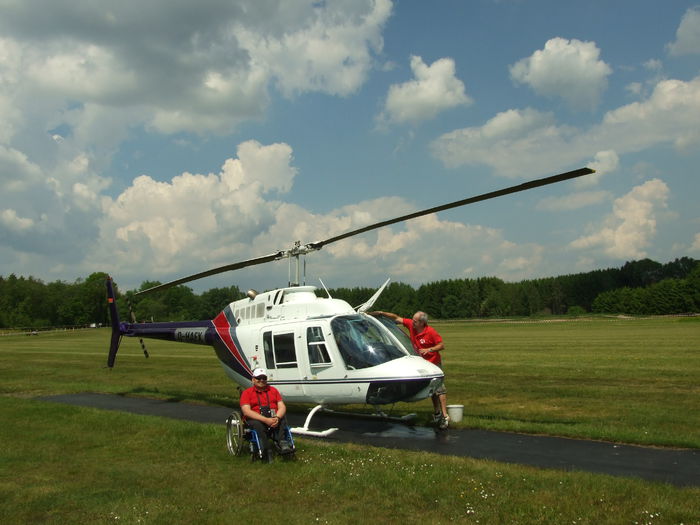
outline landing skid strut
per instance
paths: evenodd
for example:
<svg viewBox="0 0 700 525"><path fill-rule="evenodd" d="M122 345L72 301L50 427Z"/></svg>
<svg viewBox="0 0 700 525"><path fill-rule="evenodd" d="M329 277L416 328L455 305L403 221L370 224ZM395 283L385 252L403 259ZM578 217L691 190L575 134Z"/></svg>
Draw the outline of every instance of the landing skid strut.
<svg viewBox="0 0 700 525"><path fill-rule="evenodd" d="M339 429L337 428L331 428L321 431L314 431L309 429L310 422L312 418L319 410L323 409L323 405L318 405L311 410L306 419L303 427L296 427L291 429L293 434L297 434L315 437L327 437Z"/></svg>
<svg viewBox="0 0 700 525"><path fill-rule="evenodd" d="M317 405L311 410L306 419L303 427L296 427L291 429L292 433L302 435L317 437L327 437L337 431L337 427L331 428L321 431L310 430L309 428L312 417L318 412L321 411L332 414L353 417L374 419L384 421L389 421L407 424L411 425L417 417L417 413L412 413L402 416L390 416L375 407L375 413L371 414L363 414L359 413L338 411L327 408L323 405Z"/></svg>

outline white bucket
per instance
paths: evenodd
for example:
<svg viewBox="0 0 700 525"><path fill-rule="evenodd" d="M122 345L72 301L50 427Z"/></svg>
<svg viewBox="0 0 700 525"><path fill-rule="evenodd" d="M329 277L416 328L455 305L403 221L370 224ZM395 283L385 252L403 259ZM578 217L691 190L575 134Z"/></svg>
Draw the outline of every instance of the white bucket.
<svg viewBox="0 0 700 525"><path fill-rule="evenodd" d="M463 418L463 413L464 405L458 404L460 405L447 405L447 412L449 417L452 422L460 422Z"/></svg>

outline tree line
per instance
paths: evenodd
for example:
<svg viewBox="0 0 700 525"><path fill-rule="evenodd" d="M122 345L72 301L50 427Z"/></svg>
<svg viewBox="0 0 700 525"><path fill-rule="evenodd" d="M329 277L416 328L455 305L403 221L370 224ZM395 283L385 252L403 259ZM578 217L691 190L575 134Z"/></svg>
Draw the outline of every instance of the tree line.
<svg viewBox="0 0 700 525"><path fill-rule="evenodd" d="M442 319L476 318L597 313L644 315L653 314L657 315L700 312L700 261L685 257L664 264L647 259L628 262L623 267L510 283L494 277L443 280L424 284L415 289L406 284L396 283L389 285L375 305L377 309L392 311L400 315L409 316L417 310L423 310L432 317ZM373 293L371 288L342 288L329 291L335 297L344 299L354 306L362 304Z"/></svg>
<svg viewBox="0 0 700 525"><path fill-rule="evenodd" d="M108 325L110 321L106 298L106 281L108 274L101 272L95 272L85 279L79 279L70 284L60 281L45 284L41 280L31 277L18 277L12 274L8 277L0 276L0 328L31 328L89 326ZM212 319L232 300L240 299L244 296L236 286L211 289L196 295L190 287L177 286L156 294L139 297L134 297L134 293L162 283L153 281L146 281L135 291L120 292L115 282L118 309L122 320L130 320L132 311L137 321L172 321Z"/></svg>
<svg viewBox="0 0 700 525"><path fill-rule="evenodd" d="M657 315L700 312L700 261L686 257L663 264L647 259L625 263L622 267L511 283L492 277L441 280L424 284L416 288L400 282L389 284L374 307L408 316L417 310L424 310L433 318L446 319L598 313L644 315ZM59 281L46 284L32 277L0 276L0 328L34 328L109 324L105 287L106 273L97 272L71 283ZM133 294L161 283L147 280L135 291L120 292L117 287L118 306L122 320L130 319L132 310L137 321L174 321L212 319L230 302L245 297L237 286L210 289L200 294L183 285L141 297ZM329 289L330 296L345 300L353 306L361 305L375 292L372 287Z"/></svg>

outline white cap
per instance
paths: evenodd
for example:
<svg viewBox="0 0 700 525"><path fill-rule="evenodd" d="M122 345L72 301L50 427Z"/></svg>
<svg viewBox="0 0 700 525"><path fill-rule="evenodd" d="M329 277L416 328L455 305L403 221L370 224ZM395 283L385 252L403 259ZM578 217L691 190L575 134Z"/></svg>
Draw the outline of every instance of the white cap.
<svg viewBox="0 0 700 525"><path fill-rule="evenodd" d="M261 368L255 368L252 373L252 377L266 376L267 375L265 369Z"/></svg>

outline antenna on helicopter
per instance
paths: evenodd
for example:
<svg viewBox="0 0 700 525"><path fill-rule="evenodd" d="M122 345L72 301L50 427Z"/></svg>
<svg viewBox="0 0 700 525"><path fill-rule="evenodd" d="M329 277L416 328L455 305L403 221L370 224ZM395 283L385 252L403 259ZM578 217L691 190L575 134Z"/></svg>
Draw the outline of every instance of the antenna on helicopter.
<svg viewBox="0 0 700 525"><path fill-rule="evenodd" d="M287 259L295 258L295 281L291 281L291 259L289 263L289 286L299 286L300 280L300 272L299 257L320 249L329 244L376 229L430 214L462 206L563 181L594 173L595 170L585 167L573 171L534 180L517 185L446 204L430 208L376 223L323 240L302 245L300 241L296 241L292 248L255 258L219 267L185 277L141 291L135 293L134 295L140 295L166 289L174 286L217 274L287 258Z"/></svg>
<svg viewBox="0 0 700 525"><path fill-rule="evenodd" d="M319 280L329 299L330 297L331 299L331 295L325 284L320 277Z"/></svg>

